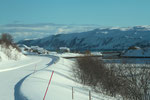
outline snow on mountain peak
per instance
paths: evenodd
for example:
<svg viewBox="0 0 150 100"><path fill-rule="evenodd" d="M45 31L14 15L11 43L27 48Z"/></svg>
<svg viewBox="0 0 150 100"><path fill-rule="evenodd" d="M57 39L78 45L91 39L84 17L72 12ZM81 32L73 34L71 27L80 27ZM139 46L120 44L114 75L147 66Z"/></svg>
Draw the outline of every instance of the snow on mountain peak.
<svg viewBox="0 0 150 100"><path fill-rule="evenodd" d="M117 49L119 50L126 49L129 47L134 45L139 46L145 47L146 46L150 46L150 38L149 40L150 35L150 31L148 30L136 28L106 28L100 29L102 28L99 28L85 32L77 33L66 34L52 35L48 37L41 39L30 41L23 41L19 43L25 44L30 46L33 45L37 45L46 49L51 50L56 50L60 47L64 47L64 46L68 47L72 50L103 50L110 49L112 50Z"/></svg>

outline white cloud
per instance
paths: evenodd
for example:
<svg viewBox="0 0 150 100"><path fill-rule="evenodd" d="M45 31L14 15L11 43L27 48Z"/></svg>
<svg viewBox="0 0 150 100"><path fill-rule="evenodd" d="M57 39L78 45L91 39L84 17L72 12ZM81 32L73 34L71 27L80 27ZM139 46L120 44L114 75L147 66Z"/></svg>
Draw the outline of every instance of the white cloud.
<svg viewBox="0 0 150 100"><path fill-rule="evenodd" d="M5 33L3 32L9 33L13 35L16 41L23 39L39 38L48 36L54 34L61 34L68 33L79 32L88 31L99 27L100 26L86 25L63 25L57 24L59 25L55 24L11 24L9 25L0 25L0 33Z"/></svg>

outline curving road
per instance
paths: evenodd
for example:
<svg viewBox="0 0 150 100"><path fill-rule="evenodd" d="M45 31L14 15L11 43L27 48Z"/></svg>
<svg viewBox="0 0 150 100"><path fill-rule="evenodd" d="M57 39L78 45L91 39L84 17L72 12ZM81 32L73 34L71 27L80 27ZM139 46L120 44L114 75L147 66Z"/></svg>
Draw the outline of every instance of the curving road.
<svg viewBox="0 0 150 100"><path fill-rule="evenodd" d="M23 62L19 63L17 62L12 64L11 62L10 65L11 66L13 66L5 69L1 69L0 70L0 100L20 100L20 98L24 98L24 100L27 100L27 98L21 95L20 91L20 87L24 80L28 77L34 72L35 68L36 65L36 70L38 71L42 70L47 67L48 67L52 64L57 60L57 58L52 56L29 56L27 60L26 58ZM9 67L9 62L7 64ZM1 65L0 67L1 68Z"/></svg>

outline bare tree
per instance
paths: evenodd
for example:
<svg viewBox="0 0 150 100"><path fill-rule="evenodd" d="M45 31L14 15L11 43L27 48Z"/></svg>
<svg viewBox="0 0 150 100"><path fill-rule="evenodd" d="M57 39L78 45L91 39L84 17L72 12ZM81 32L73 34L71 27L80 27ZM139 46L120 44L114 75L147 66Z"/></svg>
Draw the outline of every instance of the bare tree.
<svg viewBox="0 0 150 100"><path fill-rule="evenodd" d="M6 43L6 45L11 45L13 43L13 39L11 35L7 33L2 33L4 34L1 34L0 38L1 42Z"/></svg>
<svg viewBox="0 0 150 100"><path fill-rule="evenodd" d="M8 49L10 45L14 48L16 48L17 51L18 49L19 53L21 51L19 47L13 42L13 38L10 34L6 33L4 33L0 35L0 44L3 44L3 46L6 46ZM4 44L5 44L6 45L4 45Z"/></svg>
<svg viewBox="0 0 150 100"><path fill-rule="evenodd" d="M78 64L76 68L74 68L74 75L82 84L91 86L92 87L98 92L102 92L108 95L112 96L121 95L123 98L131 100L148 100L150 99L149 95L150 85L149 86L150 78L150 69L148 68L149 66L143 64L140 68L135 65L137 64L129 64L125 63L117 64L108 64L110 65L104 63L101 59L93 58L89 56L84 56L84 57L77 59L77 64ZM147 99L148 97L149 99Z"/></svg>

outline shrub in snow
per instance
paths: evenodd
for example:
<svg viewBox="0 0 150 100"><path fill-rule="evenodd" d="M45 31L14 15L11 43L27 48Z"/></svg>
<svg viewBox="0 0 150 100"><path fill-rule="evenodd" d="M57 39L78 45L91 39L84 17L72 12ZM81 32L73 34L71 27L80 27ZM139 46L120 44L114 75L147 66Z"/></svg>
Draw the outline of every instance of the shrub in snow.
<svg viewBox="0 0 150 100"><path fill-rule="evenodd" d="M11 60L12 59L13 60L17 60L21 58L23 56L21 52L20 52L15 48L14 48L11 46L7 47L5 44L1 44L0 47L1 56L0 54L2 60L3 58L4 60L4 54L6 59ZM3 56L2 54L3 52Z"/></svg>
<svg viewBox="0 0 150 100"><path fill-rule="evenodd" d="M8 46L13 44L13 39L11 35L6 33L2 33L4 34L1 34L0 39L0 44L4 44L5 42L6 46Z"/></svg>
<svg viewBox="0 0 150 100"><path fill-rule="evenodd" d="M91 86L97 92L103 93L107 95L113 96L120 95L126 100L150 100L146 98L149 98L150 84L149 86L150 78L150 70L148 65L141 65L140 69L137 65L125 64L116 65L114 64L106 64L101 60L97 58L93 58L88 56L85 56L85 57L77 59L77 67L74 67L73 69L74 75L77 80L78 81L85 85Z"/></svg>
<svg viewBox="0 0 150 100"><path fill-rule="evenodd" d="M17 60L20 58L22 57L20 56L24 56L20 53L20 50L16 44L14 42L13 44L13 39L11 35L7 34L2 34L0 37L0 56L1 60L7 60L5 59L10 60L8 59Z"/></svg>

